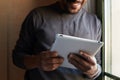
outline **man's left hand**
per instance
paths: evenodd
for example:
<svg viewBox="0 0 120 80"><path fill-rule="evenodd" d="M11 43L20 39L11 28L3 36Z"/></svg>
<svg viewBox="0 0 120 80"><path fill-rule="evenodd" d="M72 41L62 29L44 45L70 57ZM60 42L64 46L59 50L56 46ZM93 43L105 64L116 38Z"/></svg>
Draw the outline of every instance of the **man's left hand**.
<svg viewBox="0 0 120 80"><path fill-rule="evenodd" d="M85 74L90 78L94 77L94 76L97 71L97 64L96 60L94 56L91 56L87 53L83 51L80 51L79 54L77 54L71 53L68 57L69 62L74 65L74 66L82 71L83 71L84 75Z"/></svg>

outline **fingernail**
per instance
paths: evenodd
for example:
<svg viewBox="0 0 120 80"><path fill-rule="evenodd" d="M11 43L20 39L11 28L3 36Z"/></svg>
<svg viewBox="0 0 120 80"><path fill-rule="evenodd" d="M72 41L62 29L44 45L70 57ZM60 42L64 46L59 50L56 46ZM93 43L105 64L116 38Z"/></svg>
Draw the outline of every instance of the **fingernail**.
<svg viewBox="0 0 120 80"><path fill-rule="evenodd" d="M81 50L80 52L81 56L83 53Z"/></svg>
<svg viewBox="0 0 120 80"><path fill-rule="evenodd" d="M68 56L68 58L72 56L70 55L73 53L69 53Z"/></svg>
<svg viewBox="0 0 120 80"><path fill-rule="evenodd" d="M70 58L74 56L72 55L71 53L69 56Z"/></svg>

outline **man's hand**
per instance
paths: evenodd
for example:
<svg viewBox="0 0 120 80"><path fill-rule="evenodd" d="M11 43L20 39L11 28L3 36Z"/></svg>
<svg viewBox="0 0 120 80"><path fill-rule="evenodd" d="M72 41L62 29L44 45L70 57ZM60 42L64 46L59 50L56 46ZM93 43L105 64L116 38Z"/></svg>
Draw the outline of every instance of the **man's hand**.
<svg viewBox="0 0 120 80"><path fill-rule="evenodd" d="M80 51L79 54L73 54L71 53L68 58L69 62L74 65L74 66L82 71L83 71L84 75L85 73L89 78L93 78L91 77L95 76L95 74L97 71L97 63L95 57L93 56L88 55L86 52Z"/></svg>
<svg viewBox="0 0 120 80"><path fill-rule="evenodd" d="M62 64L64 60L63 57L58 56L58 53L55 51L50 52L52 51L44 51L40 53L39 54L30 56L28 55L24 57L24 64L27 70L28 69L38 68L44 71L52 71L56 69Z"/></svg>
<svg viewBox="0 0 120 80"><path fill-rule="evenodd" d="M42 70L47 71L52 71L56 69L63 63L64 59L61 57L57 55L59 54L55 51L50 52L52 51L44 51L40 53L41 54L36 55L36 63L38 67Z"/></svg>

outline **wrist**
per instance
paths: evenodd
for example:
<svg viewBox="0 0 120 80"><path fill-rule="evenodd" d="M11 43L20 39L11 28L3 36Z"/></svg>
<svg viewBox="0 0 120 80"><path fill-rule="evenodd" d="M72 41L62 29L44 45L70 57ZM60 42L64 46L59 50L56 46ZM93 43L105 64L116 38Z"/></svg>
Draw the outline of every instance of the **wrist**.
<svg viewBox="0 0 120 80"><path fill-rule="evenodd" d="M90 78L94 78L98 73L98 67L97 69L94 73L89 75L88 77Z"/></svg>
<svg viewBox="0 0 120 80"><path fill-rule="evenodd" d="M97 68L95 72L92 74L85 73L86 76L90 79L94 79L98 77L101 73L101 67L98 63L97 65Z"/></svg>
<svg viewBox="0 0 120 80"><path fill-rule="evenodd" d="M24 64L26 68L26 69L30 69L37 68L38 67L37 63L37 59L35 55L32 55L28 56L28 55L24 57Z"/></svg>
<svg viewBox="0 0 120 80"><path fill-rule="evenodd" d="M98 70L97 64L95 67L94 67L90 70L86 72L83 73L89 78L92 78L97 74Z"/></svg>

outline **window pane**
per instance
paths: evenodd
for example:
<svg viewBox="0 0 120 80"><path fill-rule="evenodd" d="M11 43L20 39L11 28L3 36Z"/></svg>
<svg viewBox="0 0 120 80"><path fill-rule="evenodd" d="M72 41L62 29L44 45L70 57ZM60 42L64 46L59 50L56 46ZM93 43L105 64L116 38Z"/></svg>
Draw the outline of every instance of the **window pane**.
<svg viewBox="0 0 120 80"><path fill-rule="evenodd" d="M105 19L106 17L105 22L105 31L106 29L105 33L106 47L105 45L106 49L106 52L105 57L106 55L105 59L106 57L106 71L112 73L112 74L120 77L120 51L119 53L120 47L120 19L119 21L120 17L120 0L105 0Z"/></svg>
<svg viewBox="0 0 120 80"><path fill-rule="evenodd" d="M106 76L105 76L105 80L115 80L110 78Z"/></svg>
<svg viewBox="0 0 120 80"><path fill-rule="evenodd" d="M116 75L120 76L120 0L112 0L111 4L112 2L112 7L111 11L112 15L112 73Z"/></svg>

